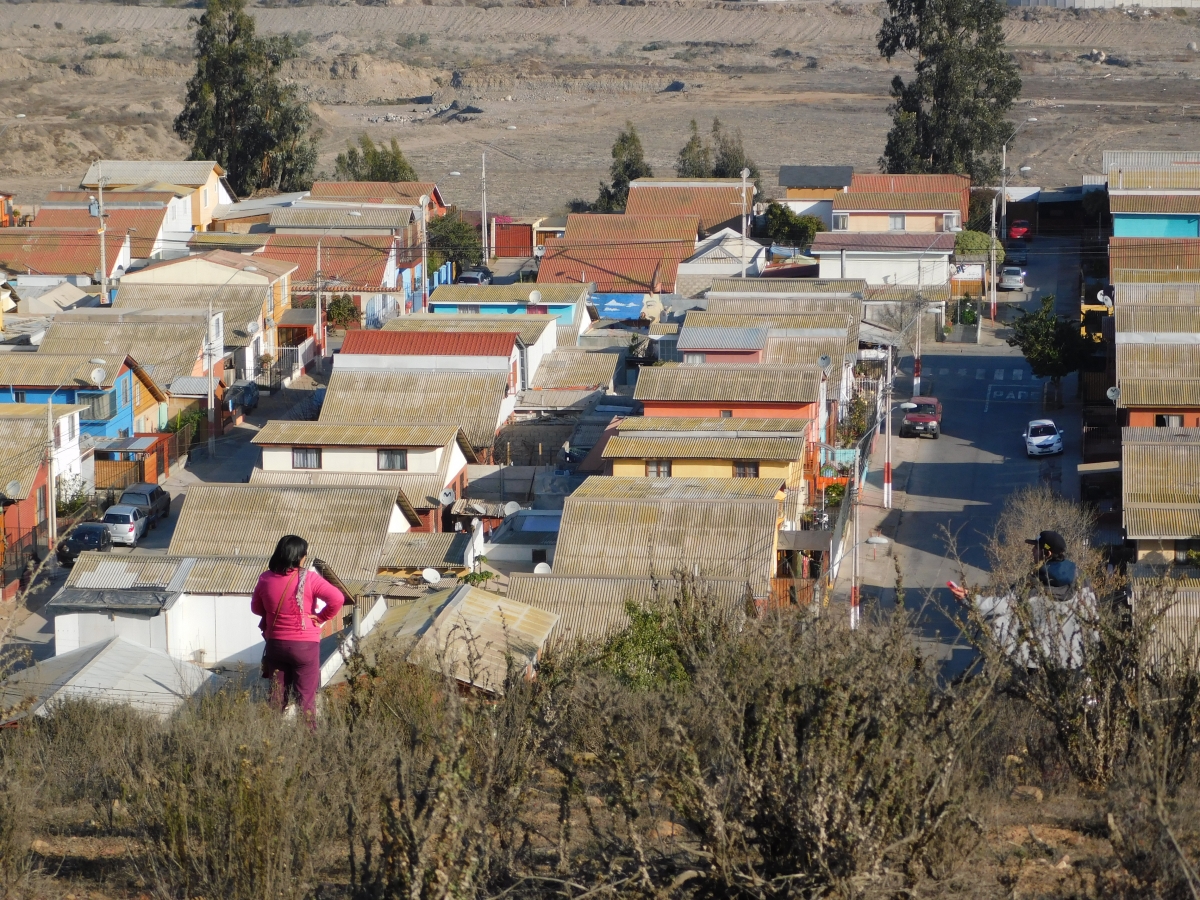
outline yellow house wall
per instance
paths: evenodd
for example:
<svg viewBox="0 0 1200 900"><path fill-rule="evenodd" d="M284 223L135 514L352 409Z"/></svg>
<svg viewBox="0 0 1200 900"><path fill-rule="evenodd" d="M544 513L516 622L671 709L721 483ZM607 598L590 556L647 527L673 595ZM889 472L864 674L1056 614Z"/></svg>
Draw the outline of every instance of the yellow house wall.
<svg viewBox="0 0 1200 900"><path fill-rule="evenodd" d="M672 464L672 477L694 477L727 478L733 477L733 460L691 459L673 459ZM790 487L796 487L802 479L802 464L798 461L794 462L778 461L759 461L759 478L776 479ZM646 473L646 461L642 459L612 459L612 475L618 477L644 477Z"/></svg>
<svg viewBox="0 0 1200 900"><path fill-rule="evenodd" d="M672 477L728 478L733 476L732 461L723 460L672 460Z"/></svg>
<svg viewBox="0 0 1200 900"><path fill-rule="evenodd" d="M848 232L869 232L874 233L890 231L890 214L858 214L850 212L848 222ZM905 232L928 233L933 233L941 230L942 215L938 214L923 214L905 213Z"/></svg>
<svg viewBox="0 0 1200 900"><path fill-rule="evenodd" d="M789 475L789 463L785 461L760 461L759 466L759 477L764 478L777 479L781 482L787 482Z"/></svg>
<svg viewBox="0 0 1200 900"><path fill-rule="evenodd" d="M834 188L828 189L793 188L787 188L786 199L793 200L831 200L843 190Z"/></svg>

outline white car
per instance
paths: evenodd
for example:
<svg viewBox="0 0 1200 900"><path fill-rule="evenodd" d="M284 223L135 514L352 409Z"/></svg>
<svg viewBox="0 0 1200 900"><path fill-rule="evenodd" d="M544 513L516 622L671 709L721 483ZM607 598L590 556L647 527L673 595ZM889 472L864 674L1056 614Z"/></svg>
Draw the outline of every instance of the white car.
<svg viewBox="0 0 1200 900"><path fill-rule="evenodd" d="M1000 290L1009 291L1021 291L1025 290L1025 281L1024 283L1025 272L1020 267L1014 266L1006 266L1002 268L998 286Z"/></svg>
<svg viewBox="0 0 1200 900"><path fill-rule="evenodd" d="M115 505L108 508L103 519L104 524L108 527L113 543L127 545L135 549L138 541L144 534L149 520L138 507L126 505Z"/></svg>
<svg viewBox="0 0 1200 900"><path fill-rule="evenodd" d="M1029 422L1025 431L1022 435L1025 441L1027 456L1032 457L1064 453L1063 436L1064 432L1051 419L1039 419Z"/></svg>

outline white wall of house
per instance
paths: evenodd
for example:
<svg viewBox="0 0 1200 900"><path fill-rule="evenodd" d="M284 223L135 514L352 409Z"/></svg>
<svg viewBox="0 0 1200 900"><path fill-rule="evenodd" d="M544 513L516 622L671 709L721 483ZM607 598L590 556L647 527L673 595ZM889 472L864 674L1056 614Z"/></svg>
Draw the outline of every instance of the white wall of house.
<svg viewBox="0 0 1200 900"><path fill-rule="evenodd" d="M811 215L818 216L825 225L826 230L832 230L832 210L833 202L830 198L825 200L813 199L791 199L778 201L781 205L785 206L798 215Z"/></svg>
<svg viewBox="0 0 1200 900"><path fill-rule="evenodd" d="M949 254L944 253L923 255L918 251L899 253L880 253L846 252L844 269L840 251L820 252L819 278L862 278L870 285L910 285L937 286L944 285L950 278Z"/></svg>
<svg viewBox="0 0 1200 900"><path fill-rule="evenodd" d="M388 534L407 533L412 527L405 515L398 506L393 508L388 528Z"/></svg>
<svg viewBox="0 0 1200 900"><path fill-rule="evenodd" d="M55 639L55 654L60 655L85 646L119 636L134 643L169 652L165 616L142 616L120 613L68 613L56 615L54 619Z"/></svg>
<svg viewBox="0 0 1200 900"><path fill-rule="evenodd" d="M334 354L334 371L401 371L450 372L510 372L517 362L518 355L515 349L511 358L500 356L456 356L369 354Z"/></svg>
<svg viewBox="0 0 1200 900"><path fill-rule="evenodd" d="M192 205L192 195L170 200L160 234L162 246L161 258L168 259L186 256L190 253L187 244L193 234Z"/></svg>
<svg viewBox="0 0 1200 900"><path fill-rule="evenodd" d="M353 473L378 473L378 447L322 447L321 471ZM408 470L391 472L383 470L386 474L430 474L438 472L446 448L408 448ZM292 471L292 447L262 446L262 468L267 471ZM453 471L455 475L467 463L455 442L452 452L457 453L462 464Z"/></svg>

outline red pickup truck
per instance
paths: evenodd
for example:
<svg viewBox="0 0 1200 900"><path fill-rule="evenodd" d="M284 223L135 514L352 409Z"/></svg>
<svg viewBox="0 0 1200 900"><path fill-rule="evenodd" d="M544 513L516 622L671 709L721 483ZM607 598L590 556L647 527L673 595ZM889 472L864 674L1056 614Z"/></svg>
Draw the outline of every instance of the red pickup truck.
<svg viewBox="0 0 1200 900"><path fill-rule="evenodd" d="M905 409L905 414L899 428L900 437L928 435L936 440L940 435L942 419L942 406L936 397L918 396L911 399L912 408Z"/></svg>

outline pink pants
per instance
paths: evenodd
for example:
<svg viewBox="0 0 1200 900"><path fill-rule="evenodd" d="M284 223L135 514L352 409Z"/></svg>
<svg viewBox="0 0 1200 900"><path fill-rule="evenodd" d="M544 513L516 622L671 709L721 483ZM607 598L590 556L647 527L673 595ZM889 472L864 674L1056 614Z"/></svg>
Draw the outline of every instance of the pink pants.
<svg viewBox="0 0 1200 900"><path fill-rule="evenodd" d="M281 710L285 709L294 694L298 700L301 710L310 718L315 712L315 697L320 683L320 643L313 641L293 641L268 639L266 643L265 662L265 673L271 680L271 703Z"/></svg>

